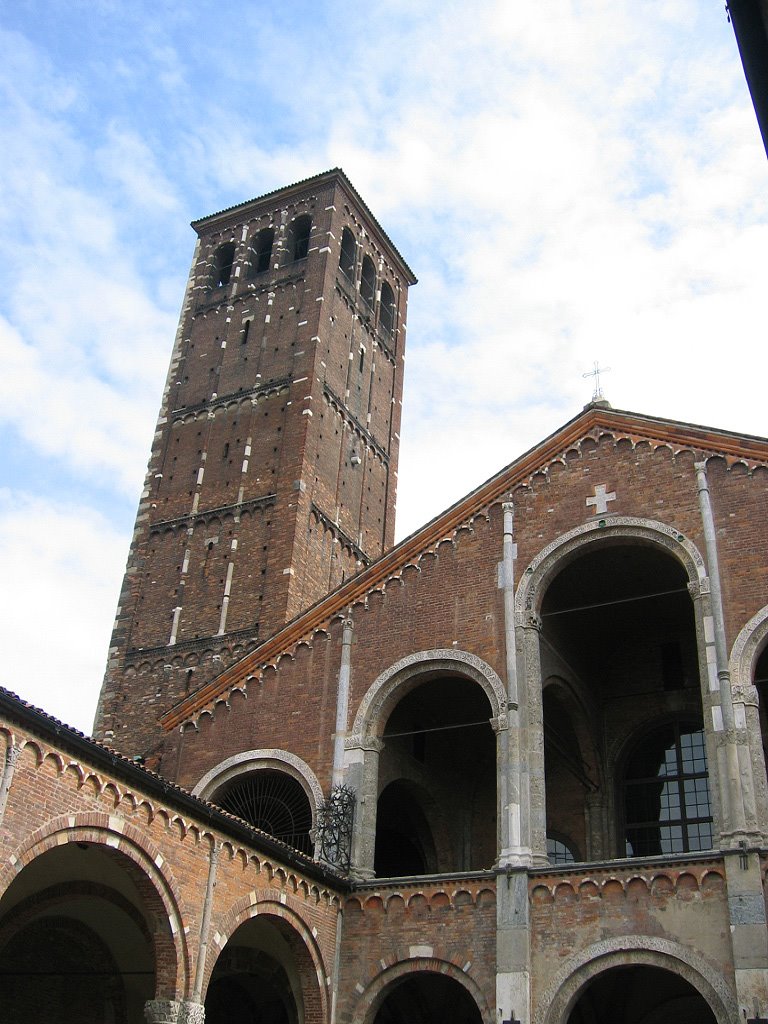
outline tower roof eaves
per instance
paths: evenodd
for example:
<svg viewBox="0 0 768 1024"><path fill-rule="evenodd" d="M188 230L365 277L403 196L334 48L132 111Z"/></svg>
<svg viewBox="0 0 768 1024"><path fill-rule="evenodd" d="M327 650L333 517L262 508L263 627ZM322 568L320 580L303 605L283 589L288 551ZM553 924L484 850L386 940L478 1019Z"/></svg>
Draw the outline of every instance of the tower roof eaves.
<svg viewBox="0 0 768 1024"><path fill-rule="evenodd" d="M308 187L336 179L346 188L389 248L399 264L409 286L417 283L417 279L397 248L343 170L337 167L234 205L209 215L191 221L192 228L199 234L202 227L207 227L217 220L226 218L252 205L279 196L286 196L293 192L304 191Z"/></svg>

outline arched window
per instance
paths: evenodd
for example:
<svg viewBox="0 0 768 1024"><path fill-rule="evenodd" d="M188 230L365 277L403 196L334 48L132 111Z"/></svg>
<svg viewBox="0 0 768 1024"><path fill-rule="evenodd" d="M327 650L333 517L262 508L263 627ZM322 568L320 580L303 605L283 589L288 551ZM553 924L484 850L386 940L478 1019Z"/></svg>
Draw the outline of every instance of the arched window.
<svg viewBox="0 0 768 1024"><path fill-rule="evenodd" d="M342 233L341 248L339 264L339 268L346 278L350 281L354 281L355 271L356 243L353 235L349 228L345 227Z"/></svg>
<svg viewBox="0 0 768 1024"><path fill-rule="evenodd" d="M626 852L628 856L652 856L710 849L712 845L712 820L704 732L700 725L689 721L674 721L644 736L629 758L625 775L624 794Z"/></svg>
<svg viewBox="0 0 768 1024"><path fill-rule="evenodd" d="M211 797L213 802L257 828L309 855L314 851L309 832L312 826L312 813L308 798L301 784L288 774L274 769L262 769L238 776Z"/></svg>
<svg viewBox="0 0 768 1024"><path fill-rule="evenodd" d="M295 262L306 258L308 253L311 227L311 217L308 215L301 215L294 220L291 225L289 230L288 245L288 262Z"/></svg>
<svg viewBox="0 0 768 1024"><path fill-rule="evenodd" d="M263 273L270 269L272 251L274 240L274 228L268 227L260 230L255 237L252 244L251 257L251 275Z"/></svg>
<svg viewBox="0 0 768 1024"><path fill-rule="evenodd" d="M215 252L213 262L212 283L213 287L222 287L227 285L230 281L232 274L235 252L235 246L234 242L228 242L219 246Z"/></svg>
<svg viewBox="0 0 768 1024"><path fill-rule="evenodd" d="M379 322L385 334L391 337L394 332L395 320L395 303L394 294L391 287L387 282L383 282L381 287L380 308Z"/></svg>
<svg viewBox="0 0 768 1024"><path fill-rule="evenodd" d="M560 865L574 863L578 858L570 842L558 837L551 835L547 835L547 854L550 864L555 865Z"/></svg>
<svg viewBox="0 0 768 1024"><path fill-rule="evenodd" d="M370 257L366 255L363 259L362 266L360 288L360 295L364 302L372 309L374 304L375 298L376 277L374 265Z"/></svg>

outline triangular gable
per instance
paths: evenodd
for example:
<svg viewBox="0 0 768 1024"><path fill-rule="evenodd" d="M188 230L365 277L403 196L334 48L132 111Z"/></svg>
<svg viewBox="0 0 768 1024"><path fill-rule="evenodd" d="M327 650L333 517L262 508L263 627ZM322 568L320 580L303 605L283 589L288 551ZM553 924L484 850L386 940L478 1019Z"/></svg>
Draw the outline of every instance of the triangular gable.
<svg viewBox="0 0 768 1024"><path fill-rule="evenodd" d="M613 409L606 402L589 405L570 421L397 545L373 563L298 616L233 665L169 710L160 720L167 732L182 724L231 690L244 686L248 678L290 650L392 578L398 576L402 570L517 487L524 485L534 474L563 459L566 453L587 439L598 440L603 433L635 444L641 442L668 446L675 452L692 451L702 458L723 457L729 466L739 462L751 469L757 466L768 466L768 439L750 436Z"/></svg>

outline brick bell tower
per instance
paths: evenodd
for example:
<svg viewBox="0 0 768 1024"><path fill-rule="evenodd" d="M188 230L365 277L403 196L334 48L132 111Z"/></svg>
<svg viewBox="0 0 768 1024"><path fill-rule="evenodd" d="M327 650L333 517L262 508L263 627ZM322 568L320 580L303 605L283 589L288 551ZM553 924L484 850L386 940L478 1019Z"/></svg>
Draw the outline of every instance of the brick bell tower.
<svg viewBox="0 0 768 1024"><path fill-rule="evenodd" d="M158 716L382 553L393 543L408 286L416 279L342 171L336 169L194 222L198 239L171 360L121 593L94 730L96 736L126 752L146 754L156 742Z"/></svg>

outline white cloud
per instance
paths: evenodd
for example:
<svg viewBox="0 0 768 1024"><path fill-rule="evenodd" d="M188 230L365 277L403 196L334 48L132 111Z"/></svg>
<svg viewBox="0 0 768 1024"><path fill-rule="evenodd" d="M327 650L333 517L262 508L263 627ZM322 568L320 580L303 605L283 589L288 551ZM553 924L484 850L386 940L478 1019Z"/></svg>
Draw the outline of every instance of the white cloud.
<svg viewBox="0 0 768 1024"><path fill-rule="evenodd" d="M411 301L399 497L401 534L412 530L576 413L592 393L582 376L596 358L613 368L603 383L616 406L765 433L760 373L744 371L762 363L764 271L768 224L764 157L729 25L706 0L646 0L641 11L628 0L543 0L529 10L508 2L400 2L358 9L340 2L265 10L236 4L227 17L241 28L237 40L212 30L221 12L198 16L171 4L122 6L104 1L91 5L52 5L60 21L0 37L3 100L0 239L10 285L0 297L0 336L6 368L0 379L0 414L5 424L77 481L99 481L106 491L137 497L194 238L184 221L341 164L421 279ZM56 592L65 560L54 554L35 565L41 580L49 563ZM85 541L76 516L58 521L75 547ZM110 585L115 595L124 549ZM101 675L106 639L96 653Z"/></svg>
<svg viewBox="0 0 768 1024"><path fill-rule="evenodd" d="M125 540L104 518L87 507L60 509L56 504L4 488L0 492L0 560L7 585L0 589L0 619L3 636L3 669L0 684L76 728L90 733L100 681L104 668L117 595L115 584L125 560Z"/></svg>

